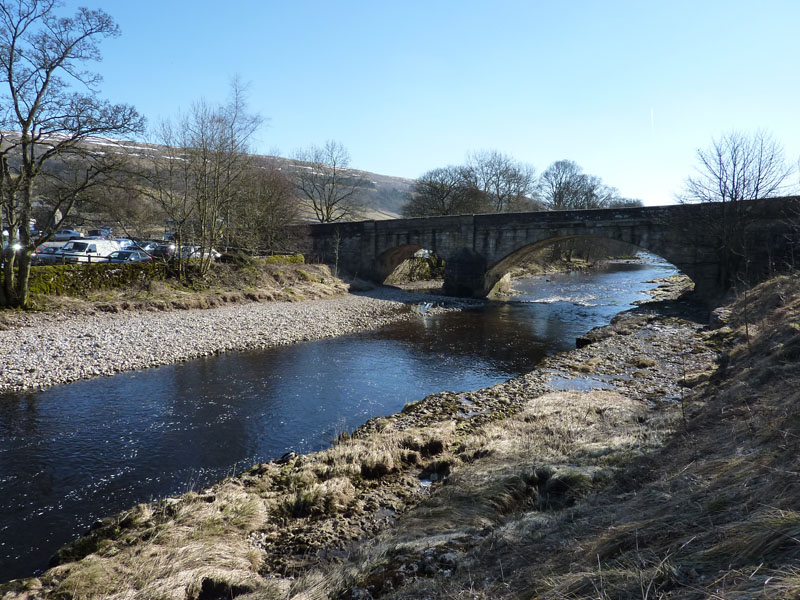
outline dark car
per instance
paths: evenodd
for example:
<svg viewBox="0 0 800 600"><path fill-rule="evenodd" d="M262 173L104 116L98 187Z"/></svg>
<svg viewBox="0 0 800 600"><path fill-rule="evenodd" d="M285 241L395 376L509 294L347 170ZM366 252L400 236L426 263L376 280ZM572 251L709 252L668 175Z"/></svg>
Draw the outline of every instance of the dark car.
<svg viewBox="0 0 800 600"><path fill-rule="evenodd" d="M148 253L154 259L168 260L172 259L175 255L175 244L159 244Z"/></svg>
<svg viewBox="0 0 800 600"><path fill-rule="evenodd" d="M87 237L94 237L106 239L111 239L113 236L113 230L109 227L101 227L97 229L92 229L87 232Z"/></svg>
<svg viewBox="0 0 800 600"><path fill-rule="evenodd" d="M144 262L151 261L153 258L143 251L132 249L126 249L113 252L107 256L107 262Z"/></svg>
<svg viewBox="0 0 800 600"><path fill-rule="evenodd" d="M47 246L38 246L33 253L31 260L32 265L54 264L60 261L62 257L61 251L62 245L49 245Z"/></svg>

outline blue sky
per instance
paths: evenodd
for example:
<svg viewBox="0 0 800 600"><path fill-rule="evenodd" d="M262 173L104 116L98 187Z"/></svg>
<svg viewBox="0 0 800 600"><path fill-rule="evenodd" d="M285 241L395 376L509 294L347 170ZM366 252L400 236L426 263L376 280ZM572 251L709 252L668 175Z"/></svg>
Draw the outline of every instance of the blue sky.
<svg viewBox="0 0 800 600"><path fill-rule="evenodd" d="M695 164L696 151L729 130L767 130L782 144L791 163L800 158L800 47L797 42L800 8L798 0L529 2L521 1L289 1L121 0L100 2L67 0L66 11L80 5L107 10L121 26L122 37L102 42L103 61L96 68L106 78L101 91L110 100L131 103L153 123L176 114L198 100L223 101L234 74L250 84L250 108L269 120L256 139L257 152L289 155L297 148L336 139L349 149L353 167L388 175L415 177L429 169L463 162L471 150L498 150L533 165L539 173L558 159L571 159L627 196L639 198L649 205L671 203Z"/></svg>

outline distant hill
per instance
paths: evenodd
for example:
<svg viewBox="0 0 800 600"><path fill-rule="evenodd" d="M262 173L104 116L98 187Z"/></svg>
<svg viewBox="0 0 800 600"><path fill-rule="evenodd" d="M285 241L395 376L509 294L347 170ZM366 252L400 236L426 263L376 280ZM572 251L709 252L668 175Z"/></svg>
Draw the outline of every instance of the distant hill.
<svg viewBox="0 0 800 600"><path fill-rule="evenodd" d="M367 183L360 188L366 209L365 217L369 219L385 219L400 218L403 205L407 203L408 196L416 180L379 174L353 169L344 169L345 172L351 172L355 178L363 179ZM274 166L290 175L299 168L308 168L307 163L288 158L264 155L253 155L253 158L264 166ZM89 141L90 144L106 147L114 145L123 145L136 156L145 156L157 153L159 146L140 142L121 142L98 138ZM313 222L313 216L309 210L307 219Z"/></svg>
<svg viewBox="0 0 800 600"><path fill-rule="evenodd" d="M416 180L379 174L355 169L344 169L356 178L362 179L367 183L360 187L366 210L365 218L378 220L400 218L403 205L407 203L408 197ZM307 167L302 161L273 156L257 155L255 158L266 166L271 165L290 174L297 169ZM309 221L313 219L309 212Z"/></svg>

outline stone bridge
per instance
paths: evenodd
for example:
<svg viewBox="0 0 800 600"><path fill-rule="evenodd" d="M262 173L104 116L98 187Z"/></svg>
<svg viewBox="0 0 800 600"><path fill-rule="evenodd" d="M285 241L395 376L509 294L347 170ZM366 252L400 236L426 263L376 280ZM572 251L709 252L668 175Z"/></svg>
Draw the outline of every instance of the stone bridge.
<svg viewBox="0 0 800 600"><path fill-rule="evenodd" d="M526 254L560 240L589 236L625 242L658 255L674 265L694 281L697 293L704 298L716 297L731 285L724 272L718 230L723 208L719 203L633 208L451 216L309 225L308 231L311 259L338 266L339 270L381 283L398 264L420 249L428 249L446 260L444 285L446 294L464 296L484 296L489 294L505 273ZM778 198L739 203L748 249L748 279L758 280L784 264L797 245L800 198Z"/></svg>

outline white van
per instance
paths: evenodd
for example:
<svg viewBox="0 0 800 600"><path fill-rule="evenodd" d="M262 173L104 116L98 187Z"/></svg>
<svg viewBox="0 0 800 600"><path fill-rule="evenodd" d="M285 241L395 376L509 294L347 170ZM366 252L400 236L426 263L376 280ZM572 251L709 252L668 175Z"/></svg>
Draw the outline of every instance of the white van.
<svg viewBox="0 0 800 600"><path fill-rule="evenodd" d="M83 240L75 240L67 242L58 253L59 257L55 261L56 263L101 262L105 262L108 255L120 248L117 243L109 240L93 239L85 239Z"/></svg>

